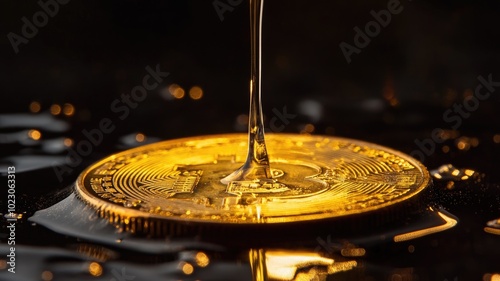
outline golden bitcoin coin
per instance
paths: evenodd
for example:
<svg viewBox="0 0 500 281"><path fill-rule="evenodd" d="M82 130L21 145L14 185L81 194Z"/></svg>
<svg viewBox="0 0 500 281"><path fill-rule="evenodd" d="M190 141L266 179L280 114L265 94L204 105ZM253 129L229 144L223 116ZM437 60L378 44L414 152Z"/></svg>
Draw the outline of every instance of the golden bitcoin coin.
<svg viewBox="0 0 500 281"><path fill-rule="evenodd" d="M81 174L76 183L76 190L79 197L100 211L101 215L116 223L135 228L138 223L143 227L147 227L149 221L171 221L194 223L251 224L276 224L344 217L372 212L407 202L421 193L430 183L429 173L423 165L405 154L377 145L360 141L334 137L285 134L271 134L266 137L273 179L246 181L232 181L224 184L220 181L243 164L246 156L248 136L244 134L220 135L188 138L166 141L135 148L112 155L92 165Z"/></svg>

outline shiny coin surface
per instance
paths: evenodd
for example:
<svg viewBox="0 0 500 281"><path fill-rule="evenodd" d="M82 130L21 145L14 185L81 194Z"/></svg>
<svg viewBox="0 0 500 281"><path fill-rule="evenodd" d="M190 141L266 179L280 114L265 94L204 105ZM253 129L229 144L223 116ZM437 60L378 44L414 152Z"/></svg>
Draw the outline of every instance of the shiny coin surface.
<svg viewBox="0 0 500 281"><path fill-rule="evenodd" d="M242 165L246 155L248 138L246 134L227 134L179 139L161 142L121 152L110 156L92 165L81 174L76 183L76 191L80 198L94 207L104 216L116 222L126 223L137 220L161 220L194 223L252 224L274 224L344 217L352 215L368 213L407 202L417 197L430 183L429 173L423 165L405 154L377 145L360 141L333 137L286 134L269 134L266 138L273 179L262 181L233 181L222 185L221 180Z"/></svg>

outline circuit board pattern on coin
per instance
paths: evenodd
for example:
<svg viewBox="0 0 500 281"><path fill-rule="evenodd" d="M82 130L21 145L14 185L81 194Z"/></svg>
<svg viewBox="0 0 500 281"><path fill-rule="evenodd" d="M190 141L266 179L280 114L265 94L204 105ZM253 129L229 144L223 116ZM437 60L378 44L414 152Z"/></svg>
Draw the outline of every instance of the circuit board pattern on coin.
<svg viewBox="0 0 500 281"><path fill-rule="evenodd" d="M222 184L220 180L238 168L245 159L247 146L247 134L228 134L166 141L128 150L108 157L94 164L82 173L75 184L79 196L97 209L112 213L125 219L137 217L195 222L251 224L292 222L339 217L369 212L400 203L420 193L428 186L430 179L428 172L420 163L408 156L384 147L360 141L333 137L277 134L266 135L266 140L274 181L241 181Z"/></svg>

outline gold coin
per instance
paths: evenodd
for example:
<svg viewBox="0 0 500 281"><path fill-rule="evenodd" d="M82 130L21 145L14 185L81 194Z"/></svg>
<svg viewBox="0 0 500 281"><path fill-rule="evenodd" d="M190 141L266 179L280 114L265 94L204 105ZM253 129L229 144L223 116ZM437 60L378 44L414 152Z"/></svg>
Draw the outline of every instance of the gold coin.
<svg viewBox="0 0 500 281"><path fill-rule="evenodd" d="M235 181L223 185L220 180L240 167L245 160L248 138L246 134L228 134L180 139L161 142L132 149L112 155L92 165L79 176L76 183L76 190L79 197L100 211L101 215L121 224L150 220L175 222L237 224L243 225L287 223L344 217L371 212L404 203L420 194L430 183L429 173L423 165L405 154L377 145L360 141L335 137L286 134L268 134L266 138L273 180L263 181Z"/></svg>

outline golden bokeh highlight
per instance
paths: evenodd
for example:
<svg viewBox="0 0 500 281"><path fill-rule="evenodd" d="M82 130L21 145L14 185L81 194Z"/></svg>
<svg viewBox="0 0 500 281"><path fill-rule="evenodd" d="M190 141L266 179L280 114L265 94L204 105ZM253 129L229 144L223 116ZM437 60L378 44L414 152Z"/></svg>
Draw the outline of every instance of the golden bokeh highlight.
<svg viewBox="0 0 500 281"><path fill-rule="evenodd" d="M491 227L485 227L483 230L488 233L496 235L500 235L500 229Z"/></svg>
<svg viewBox="0 0 500 281"><path fill-rule="evenodd" d="M493 137L493 141L498 144L500 143L500 134L495 134Z"/></svg>
<svg viewBox="0 0 500 281"><path fill-rule="evenodd" d="M75 109L73 105L69 103L65 103L67 104L64 104L62 111L64 115L69 116L73 116L75 112Z"/></svg>
<svg viewBox="0 0 500 281"><path fill-rule="evenodd" d="M446 189L451 190L455 188L455 183L453 181L449 181L446 185Z"/></svg>
<svg viewBox="0 0 500 281"><path fill-rule="evenodd" d="M366 250L363 248L346 248L341 250L341 255L345 257L360 257L365 255L366 254Z"/></svg>
<svg viewBox="0 0 500 281"><path fill-rule="evenodd" d="M135 137L135 140L138 142L144 142L146 138L146 136L145 135L141 133L137 133Z"/></svg>
<svg viewBox="0 0 500 281"><path fill-rule="evenodd" d="M313 133L315 130L315 126L312 124L307 124L305 125L303 130L308 133Z"/></svg>
<svg viewBox="0 0 500 281"><path fill-rule="evenodd" d="M201 87L197 86L193 86L189 91L189 95L191 99L196 100L198 100L202 98L203 96L203 91Z"/></svg>
<svg viewBox="0 0 500 281"><path fill-rule="evenodd" d="M389 104L394 107L398 105L399 105L399 100L398 100L395 98L389 100Z"/></svg>
<svg viewBox="0 0 500 281"><path fill-rule="evenodd" d="M468 179L475 174L475 171L470 169L466 169L464 170L464 174L461 178L461 180L466 180Z"/></svg>
<svg viewBox="0 0 500 281"><path fill-rule="evenodd" d="M335 264L333 259L327 258L320 255L319 253L307 251L266 250L261 249L253 249L249 251L250 262L253 273L265 277L267 274L267 279L261 279L255 278L255 280L319 280L314 278L317 274L308 275L306 279L304 279L306 276L299 277L298 273L303 272L307 268L315 269L326 268Z"/></svg>
<svg viewBox="0 0 500 281"><path fill-rule="evenodd" d="M479 139L474 137L475 138L470 139L470 143L473 147L477 147L479 144Z"/></svg>
<svg viewBox="0 0 500 281"><path fill-rule="evenodd" d="M29 137L34 140L40 140L41 138L41 132L35 129L33 129L29 131L28 134Z"/></svg>
<svg viewBox="0 0 500 281"><path fill-rule="evenodd" d="M467 99L472 97L474 93L472 89L466 89L463 94L464 99Z"/></svg>
<svg viewBox="0 0 500 281"><path fill-rule="evenodd" d="M390 105L394 107L400 104L397 98L396 97L395 89L394 85L394 81L392 76L388 76L385 81L385 84L383 90L383 95L384 99L388 101Z"/></svg>
<svg viewBox="0 0 500 281"><path fill-rule="evenodd" d="M479 144L479 139L475 137L470 138L468 137L461 137L456 140L456 145L459 150L463 150L465 151L469 150L472 147L477 147Z"/></svg>
<svg viewBox="0 0 500 281"><path fill-rule="evenodd" d="M185 275L191 275L194 271L194 266L189 263L185 262L181 262L180 265L180 267L182 271Z"/></svg>
<svg viewBox="0 0 500 281"><path fill-rule="evenodd" d="M439 134L440 139L444 141L450 139L455 139L459 137L460 135L459 131L455 130L441 130Z"/></svg>
<svg viewBox="0 0 500 281"><path fill-rule="evenodd" d="M18 220L23 218L23 214L22 213L18 213L20 214L16 214L18 215L13 217L17 219L18 219Z"/></svg>
<svg viewBox="0 0 500 281"><path fill-rule="evenodd" d="M50 108L50 111L52 115L57 115L61 114L62 108L61 110L61 106L57 104L53 104Z"/></svg>
<svg viewBox="0 0 500 281"><path fill-rule="evenodd" d="M500 274L498 273L490 274L489 272L488 274L484 274L482 280L485 281L500 281Z"/></svg>
<svg viewBox="0 0 500 281"><path fill-rule="evenodd" d="M177 84L171 84L168 89L170 93L173 97L177 99L181 99L184 98L185 94L185 90L180 86Z"/></svg>
<svg viewBox="0 0 500 281"><path fill-rule="evenodd" d="M353 260L349 261L341 262L336 262L329 266L328 266L327 270L328 274L334 274L340 272L348 271L358 266L357 262Z"/></svg>
<svg viewBox="0 0 500 281"><path fill-rule="evenodd" d="M36 113L40 112L41 108L41 104L39 102L35 101L33 101L32 103L31 101L29 108L30 108L30 112L35 113Z"/></svg>
<svg viewBox="0 0 500 281"><path fill-rule="evenodd" d="M7 267L7 263L6 260L2 260L4 259L0 260L0 270L2 270L6 268Z"/></svg>
<svg viewBox="0 0 500 281"><path fill-rule="evenodd" d="M65 143L63 144L67 147L69 147L73 146L74 141L70 138L65 138L63 142Z"/></svg>
<svg viewBox="0 0 500 281"><path fill-rule="evenodd" d="M236 120L238 124L243 125L247 125L248 123L248 118L249 118L247 114L241 114L237 116Z"/></svg>
<svg viewBox="0 0 500 281"><path fill-rule="evenodd" d="M41 279L44 281L51 281L53 278L53 273L49 271L43 271L41 275Z"/></svg>
<svg viewBox="0 0 500 281"><path fill-rule="evenodd" d="M459 141L458 143L457 141L457 148L460 150L468 150L470 146L469 147L467 143L463 141Z"/></svg>
<svg viewBox="0 0 500 281"><path fill-rule="evenodd" d="M198 252L195 256L195 260L197 265L201 267L207 267L210 262L210 260L208 256L203 252Z"/></svg>
<svg viewBox="0 0 500 281"><path fill-rule="evenodd" d="M413 245L409 245L408 248L408 252L410 253L414 253L415 249L415 246Z"/></svg>
<svg viewBox="0 0 500 281"><path fill-rule="evenodd" d="M102 267L99 263L95 262L91 262L89 265L88 270L91 275L95 277L101 276L103 272L103 268Z"/></svg>
<svg viewBox="0 0 500 281"><path fill-rule="evenodd" d="M451 106L456 100L458 95L456 91L456 90L449 88L445 91L443 99L444 103L444 105L447 107Z"/></svg>

